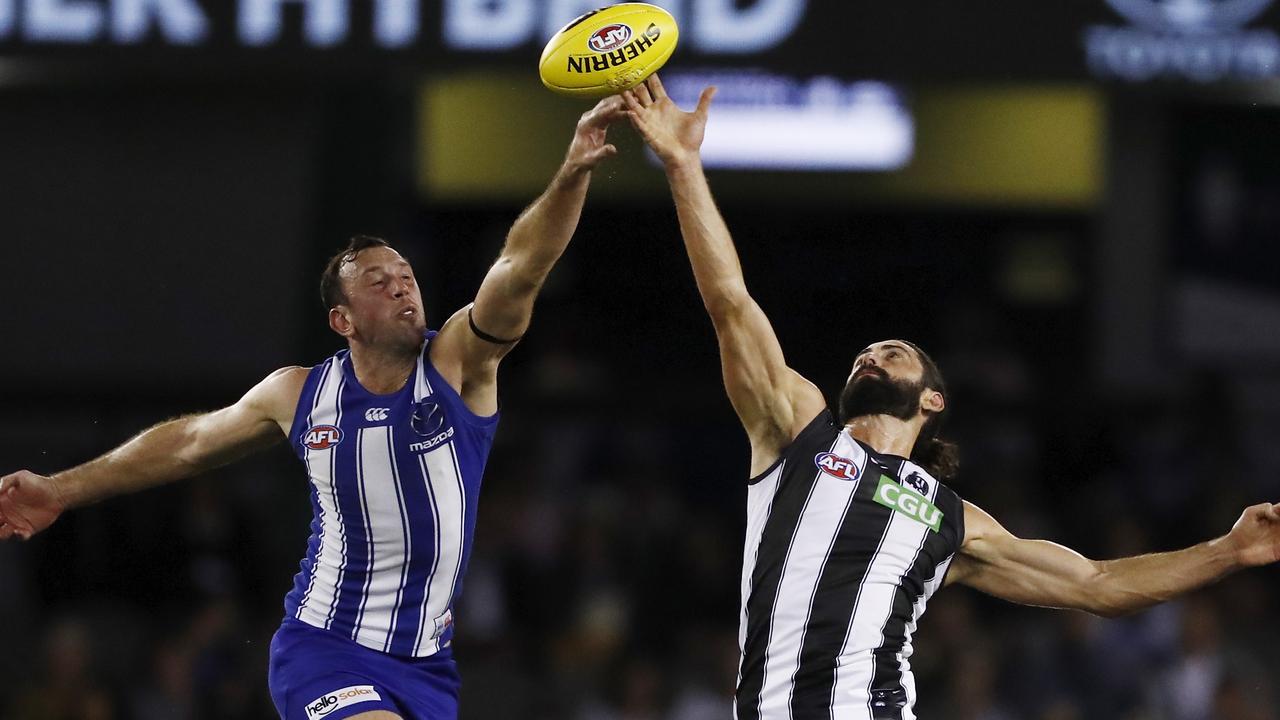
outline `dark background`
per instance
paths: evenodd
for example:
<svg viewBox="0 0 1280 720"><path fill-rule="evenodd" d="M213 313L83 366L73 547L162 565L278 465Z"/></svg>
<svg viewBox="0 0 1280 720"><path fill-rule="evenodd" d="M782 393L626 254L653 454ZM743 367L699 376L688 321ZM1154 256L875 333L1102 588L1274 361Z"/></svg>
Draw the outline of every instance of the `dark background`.
<svg viewBox="0 0 1280 720"><path fill-rule="evenodd" d="M672 63L899 81L907 93L1028 85L1085 88L1102 108L1101 180L1093 198L1075 202L770 193L795 175L712 173L750 288L773 322L791 364L833 396L861 346L894 336L915 341L936 357L953 390L947 434L962 445L963 466L954 488L1019 534L1056 540L1098 559L1176 548L1225 533L1245 505L1280 498L1280 149L1276 80L1201 86L1167 78L1140 85L1092 81L1080 40L1087 24L1125 24L1105 3L809 3L799 29L778 47L745 56L681 50ZM238 45L231 4L208 7L212 34L204 46L38 43L0 29L0 229L4 311L0 316L0 471L54 472L96 456L163 418L227 405L277 366L317 363L339 348L317 297L324 261L355 232L384 235L414 262L433 323L470 300L516 214L538 191L434 195L414 159L436 147L421 121L420 85L483 68L530 86L540 38L500 52L460 51L440 39L441 8L425 2L420 38L404 50L377 48L357 7L350 42L320 50L301 41L302 10L290 3L281 41L264 49ZM598 172L576 237L541 296L532 330L501 371L503 419L485 481L474 555L457 615L464 718L728 718L734 677L747 444L721 388L714 338L686 265L673 209L655 167L622 164ZM0 545L0 718L257 718L273 716L266 690L266 649L305 544L309 518L303 469L283 446L209 476L73 512L31 543ZM1134 617L1115 620L1007 605L962 588L939 593L916 636L922 718L1275 719L1279 576L1261 568ZM545 107L475 107L477 118L565 111L579 106L548 96ZM531 156L561 153L573 127L525 138ZM626 173L644 173L654 191L630 192ZM640 152L626 127L616 129L624 154ZM799 179L841 187L845 175ZM1251 27L1274 27L1275 7Z"/></svg>

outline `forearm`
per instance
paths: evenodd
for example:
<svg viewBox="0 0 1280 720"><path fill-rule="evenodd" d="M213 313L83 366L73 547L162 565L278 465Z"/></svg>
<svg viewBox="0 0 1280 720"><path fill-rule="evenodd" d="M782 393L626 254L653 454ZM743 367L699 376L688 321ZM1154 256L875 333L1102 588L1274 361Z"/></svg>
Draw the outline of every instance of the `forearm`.
<svg viewBox="0 0 1280 720"><path fill-rule="evenodd" d="M162 423L143 432L114 450L96 459L53 476L52 480L62 503L67 509L87 505L115 495L130 493L163 484L196 474L205 468L184 452L190 445L189 427L194 417L184 417Z"/></svg>
<svg viewBox="0 0 1280 720"><path fill-rule="evenodd" d="M499 261L508 264L512 280L534 288L539 287L565 250L577 227L585 201L591 173L590 169L566 161L543 194L522 213L510 230Z"/></svg>
<svg viewBox="0 0 1280 720"><path fill-rule="evenodd" d="M713 319L738 307L748 297L738 256L729 230L716 206L700 161L695 157L689 161L669 166L667 172L675 203L680 227L700 294Z"/></svg>
<svg viewBox="0 0 1280 720"><path fill-rule="evenodd" d="M1240 568L1236 554L1224 537L1178 551L1145 555L1095 563L1098 570L1090 596L1094 605L1090 610L1105 616L1121 615L1141 610L1172 599L1218 580Z"/></svg>

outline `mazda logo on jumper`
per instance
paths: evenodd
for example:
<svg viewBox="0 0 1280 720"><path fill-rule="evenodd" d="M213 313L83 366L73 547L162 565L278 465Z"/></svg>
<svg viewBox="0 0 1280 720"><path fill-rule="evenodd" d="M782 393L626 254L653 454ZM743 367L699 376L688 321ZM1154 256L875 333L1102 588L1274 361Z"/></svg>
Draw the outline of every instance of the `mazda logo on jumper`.
<svg viewBox="0 0 1280 720"><path fill-rule="evenodd" d="M432 436L439 432L443 426L445 420L443 411L436 402L429 400L422 400L415 405L411 418L411 426L415 433L421 436Z"/></svg>
<svg viewBox="0 0 1280 720"><path fill-rule="evenodd" d="M1200 82L1267 78L1280 74L1280 37L1270 29L1245 26L1261 17L1275 0L1105 0L1112 9L1132 23L1132 27L1094 26L1086 30L1085 41L1088 64L1095 75L1132 81L1171 77Z"/></svg>

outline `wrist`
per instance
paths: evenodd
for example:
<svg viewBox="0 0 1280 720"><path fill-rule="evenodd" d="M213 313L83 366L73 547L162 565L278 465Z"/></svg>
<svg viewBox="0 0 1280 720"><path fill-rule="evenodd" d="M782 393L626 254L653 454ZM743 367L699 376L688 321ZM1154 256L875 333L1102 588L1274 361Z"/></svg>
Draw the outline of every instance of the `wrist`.
<svg viewBox="0 0 1280 720"><path fill-rule="evenodd" d="M593 166L579 159L571 158L566 158L562 165L558 174L559 179L565 182L571 183L583 180L589 177L592 170Z"/></svg>
<svg viewBox="0 0 1280 720"><path fill-rule="evenodd" d="M672 177L692 173L696 173L701 172L702 168L700 154L695 151L693 152L684 152L670 156L663 161L665 172Z"/></svg>
<svg viewBox="0 0 1280 720"><path fill-rule="evenodd" d="M59 513L83 503L75 490L77 486L74 468L47 477L48 488Z"/></svg>
<svg viewBox="0 0 1280 720"><path fill-rule="evenodd" d="M1232 532L1218 538L1208 541L1207 545L1213 557L1217 559L1216 563L1226 572L1233 572L1248 565L1245 559L1245 549Z"/></svg>

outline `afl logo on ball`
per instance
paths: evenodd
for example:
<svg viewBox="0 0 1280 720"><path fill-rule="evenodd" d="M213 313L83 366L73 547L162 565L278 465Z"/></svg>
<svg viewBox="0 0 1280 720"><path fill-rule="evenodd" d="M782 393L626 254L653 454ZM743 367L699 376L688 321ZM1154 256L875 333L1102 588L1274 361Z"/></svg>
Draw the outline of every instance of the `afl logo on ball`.
<svg viewBox="0 0 1280 720"><path fill-rule="evenodd" d="M828 452L815 456L815 464L823 473L842 480L851 481L856 479L859 474L859 469L854 462L846 458Z"/></svg>
<svg viewBox="0 0 1280 720"><path fill-rule="evenodd" d="M318 425L309 429L304 436L303 443L306 447L315 450L325 450L337 445L341 442L343 435L341 430L335 426L329 425Z"/></svg>
<svg viewBox="0 0 1280 720"><path fill-rule="evenodd" d="M601 53L609 52L625 45L632 38L632 30L628 25L619 23L605 26L594 32L588 39L588 45L593 51Z"/></svg>

